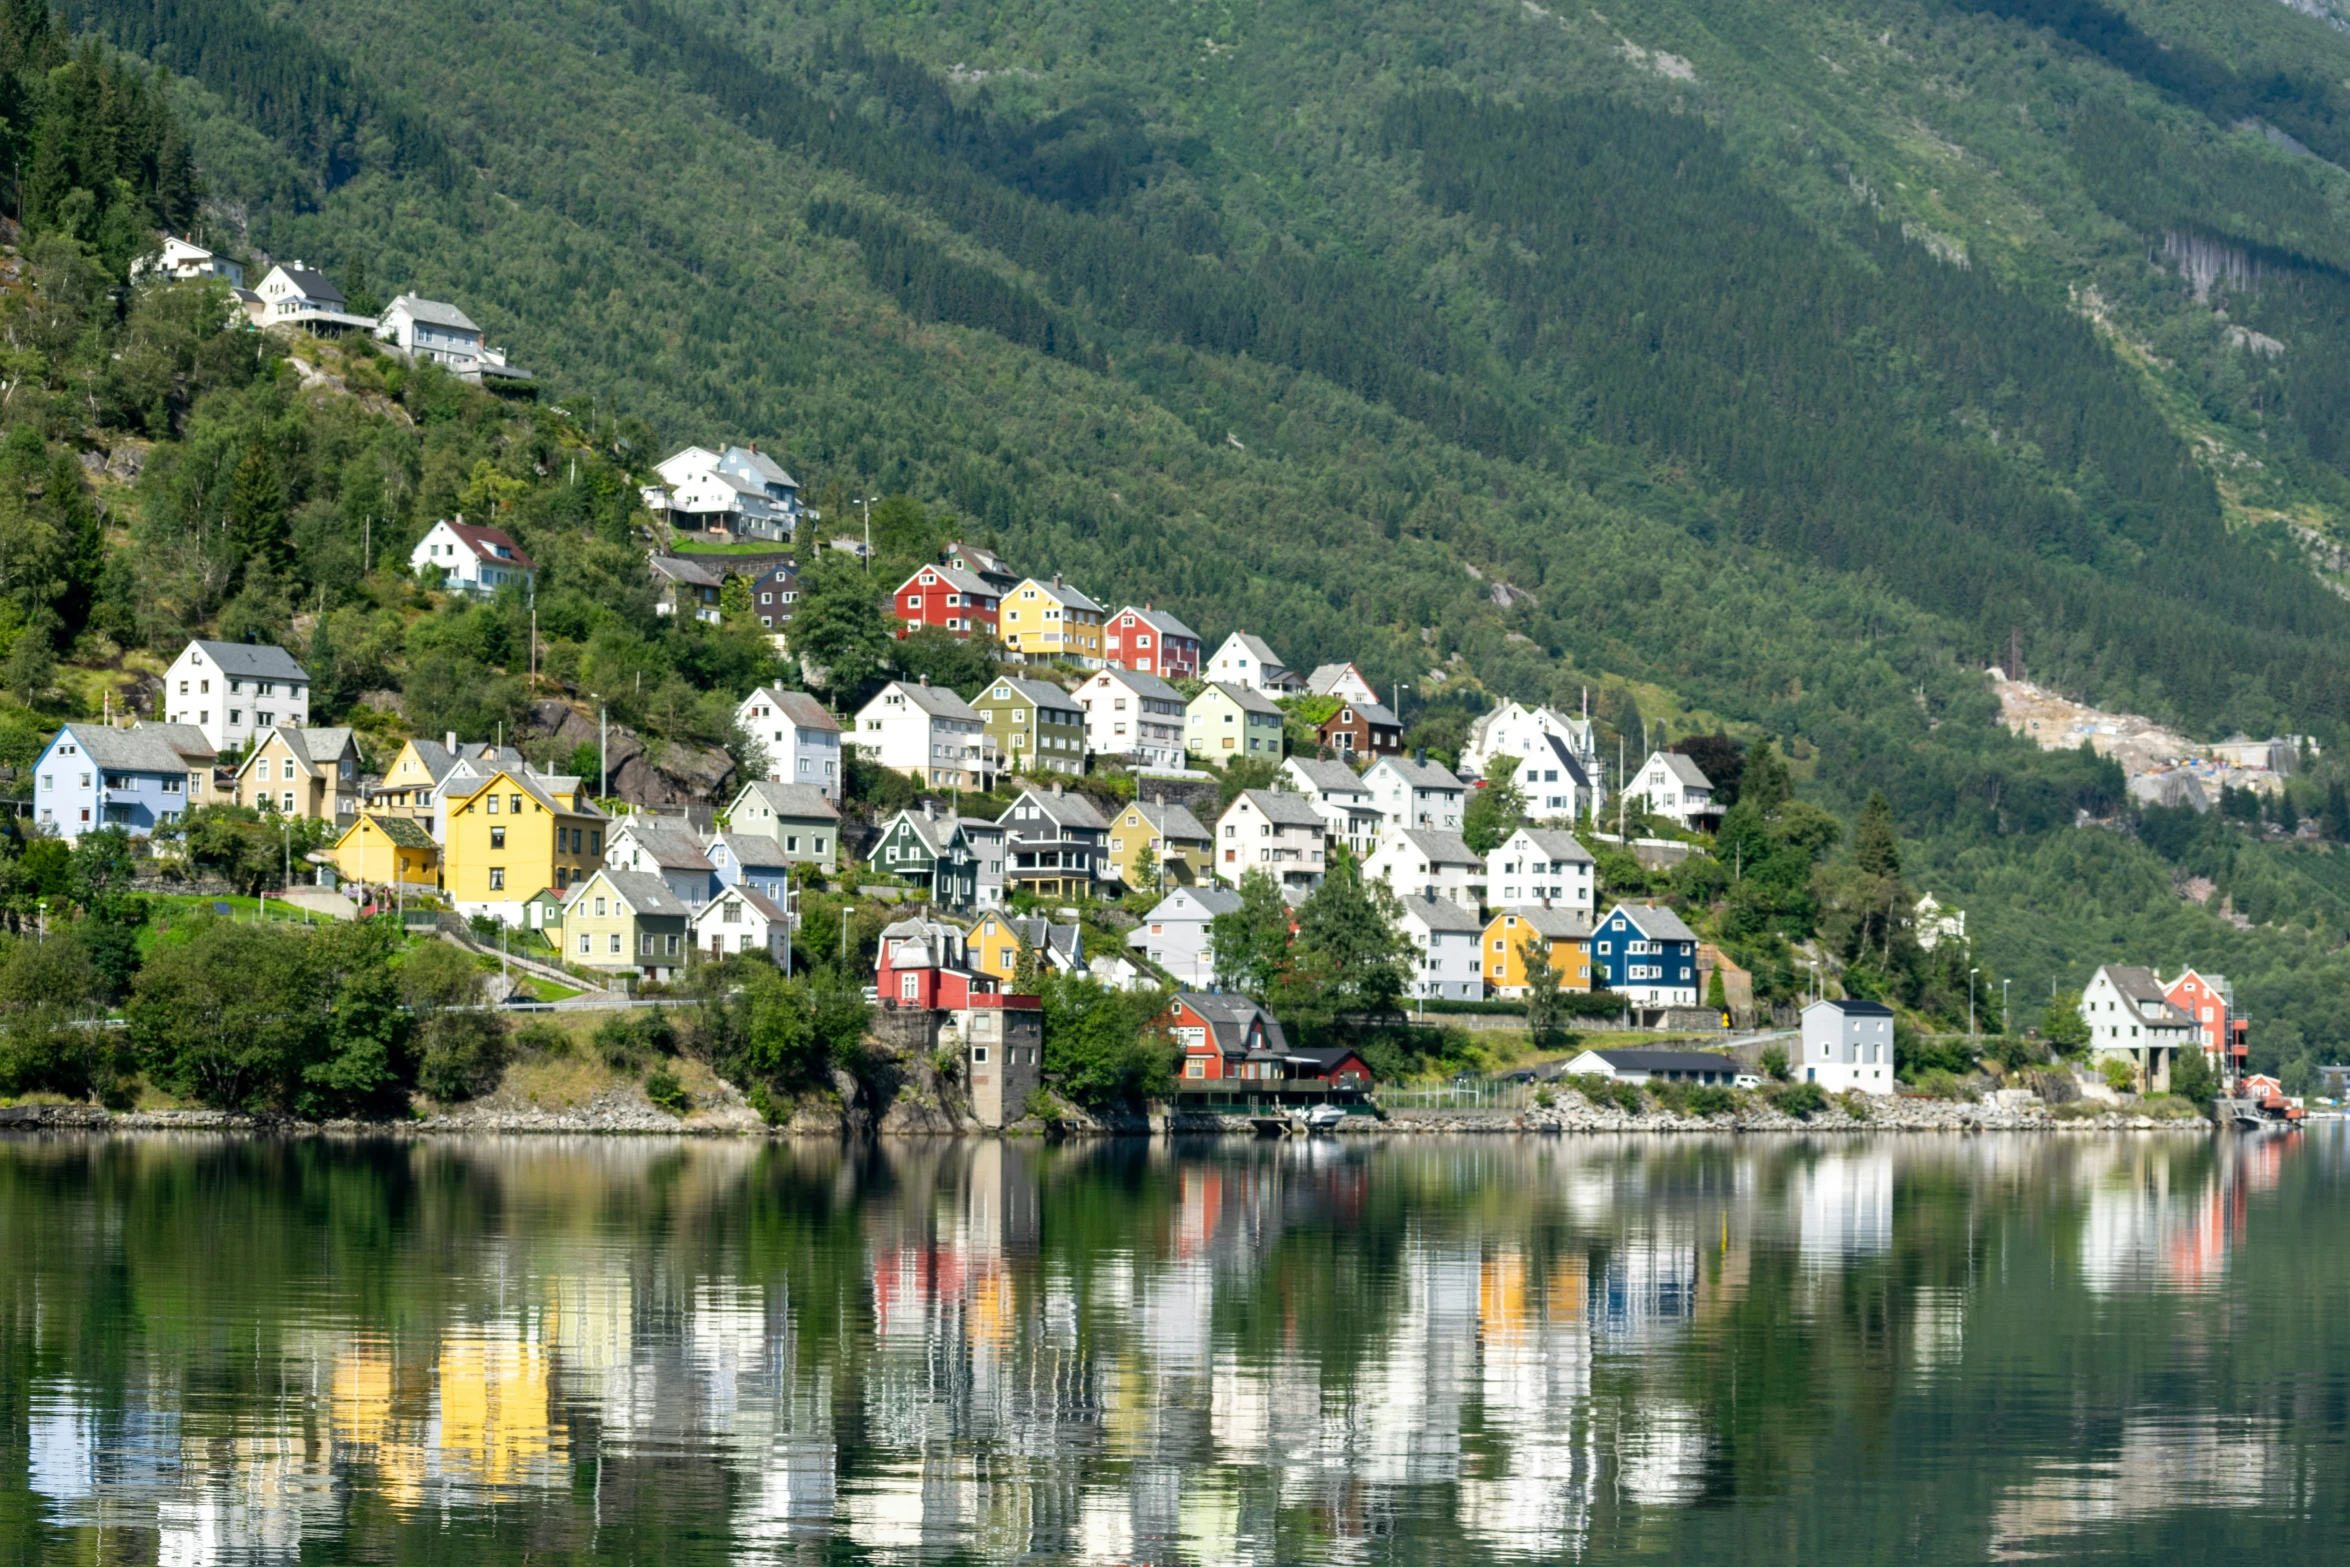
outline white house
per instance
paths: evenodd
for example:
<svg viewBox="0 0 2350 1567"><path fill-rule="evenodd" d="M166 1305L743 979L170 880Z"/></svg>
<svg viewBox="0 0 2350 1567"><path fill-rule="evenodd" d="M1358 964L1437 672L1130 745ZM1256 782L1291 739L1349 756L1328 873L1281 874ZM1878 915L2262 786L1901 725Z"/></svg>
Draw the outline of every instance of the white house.
<svg viewBox="0 0 2350 1567"><path fill-rule="evenodd" d="M1640 802L1650 814L1670 819L1684 830L1697 830L1701 817L1709 821L1718 817L1710 782L1690 757L1662 750L1652 753L1624 787L1627 800Z"/></svg>
<svg viewBox="0 0 2350 1567"><path fill-rule="evenodd" d="M1568 1076L1599 1076L1632 1083L1677 1082L1703 1086L1736 1086L1741 1066L1734 1057L1706 1052L1633 1048L1629 1049L1587 1049L1570 1060L1564 1070Z"/></svg>
<svg viewBox="0 0 2350 1567"><path fill-rule="evenodd" d="M1604 783L1603 766L1591 722L1546 706L1529 707L1512 701L1479 716L1471 725L1459 760L1461 772L1483 776L1492 758L1501 754L1518 758L1522 764L1549 753L1546 741L1556 739L1585 778L1586 785L1595 789Z"/></svg>
<svg viewBox="0 0 2350 1567"><path fill-rule="evenodd" d="M1224 887L1180 887L1154 906L1126 939L1126 945L1169 974L1181 987L1211 989L1218 981L1210 932L1214 918L1241 908L1240 894Z"/></svg>
<svg viewBox="0 0 2350 1567"><path fill-rule="evenodd" d="M1344 845L1358 860L1367 859L1375 846L1385 818L1372 801L1370 787L1344 762L1291 757L1283 763L1280 781L1312 803L1324 819L1330 842Z"/></svg>
<svg viewBox="0 0 2350 1567"><path fill-rule="evenodd" d="M1245 632L1232 633L1211 658L1203 677L1211 682L1228 684L1255 691L1280 695L1299 694L1305 689L1303 682L1262 639Z"/></svg>
<svg viewBox="0 0 2350 1567"><path fill-rule="evenodd" d="M403 293L393 300L379 318L378 336L417 359L428 359L456 371L471 370L481 358L484 341L483 330L455 305Z"/></svg>
<svg viewBox="0 0 2350 1567"><path fill-rule="evenodd" d="M1215 841L1215 868L1218 879L1235 885L1251 870L1267 871L1289 897L1301 898L1320 884L1326 871L1325 831L1322 817L1304 798L1281 790L1244 790L1219 817Z"/></svg>
<svg viewBox="0 0 2350 1567"><path fill-rule="evenodd" d="M1418 970L1409 993L1416 998L1443 1000L1482 1000L1486 994L1479 952L1483 923L1476 913L1448 898L1427 894L1403 899L1402 927L1419 951Z"/></svg>
<svg viewBox="0 0 2350 1567"><path fill-rule="evenodd" d="M708 901L717 883L717 872L700 838L685 823L673 818L634 816L621 819L610 831L603 860L606 868L657 875L689 910L698 910Z"/></svg>
<svg viewBox="0 0 2350 1567"><path fill-rule="evenodd" d="M1458 832L1462 825L1466 787L1450 770L1425 760L1390 756L1378 759L1361 777L1386 822L1382 833L1406 829Z"/></svg>
<svg viewBox="0 0 2350 1567"><path fill-rule="evenodd" d="M829 798L812 786L757 779L744 786L726 812L729 835L770 838L787 863L816 865L829 874L833 870L839 833L839 813Z"/></svg>
<svg viewBox="0 0 2350 1567"><path fill-rule="evenodd" d="M689 924L695 948L714 957L762 951L778 966L783 965L792 922L783 907L763 893L745 884L724 889L691 918Z"/></svg>
<svg viewBox="0 0 2350 1567"><path fill-rule="evenodd" d="M133 279L151 274L172 281L188 281L209 277L218 278L241 290L244 282L244 270L241 264L179 237L167 235L160 254L152 258L142 258L132 265Z"/></svg>
<svg viewBox="0 0 2350 1567"><path fill-rule="evenodd" d="M1356 705L1377 705L1380 696L1356 665L1347 662L1317 666L1306 679L1308 693L1321 696L1332 696Z"/></svg>
<svg viewBox="0 0 2350 1567"><path fill-rule="evenodd" d="M858 712L852 744L879 763L929 785L979 790L987 788L1000 767L980 714L952 691L922 682L892 681Z"/></svg>
<svg viewBox="0 0 2350 1567"><path fill-rule="evenodd" d="M1430 895L1450 900L1474 916L1481 907L1487 865L1456 832L1406 829L1385 832L1364 864L1364 875L1384 882L1404 900Z"/></svg>
<svg viewBox="0 0 2350 1567"><path fill-rule="evenodd" d="M1875 1095L1894 1092L1894 1014L1888 1005L1875 1001L1822 999L1803 1008L1798 1058L1790 1066L1799 1081L1818 1083L1826 1092L1841 1093L1855 1089Z"/></svg>
<svg viewBox="0 0 2350 1567"><path fill-rule="evenodd" d="M1486 856L1486 890L1489 901L1496 907L1534 906L1591 912L1595 907L1595 864L1592 854L1568 831L1552 829L1520 828Z"/></svg>
<svg viewBox="0 0 2350 1567"><path fill-rule="evenodd" d="M512 582L530 589L536 565L505 531L466 524L461 516L437 521L410 553L410 570L437 573L445 590L492 594Z"/></svg>
<svg viewBox="0 0 2350 1567"><path fill-rule="evenodd" d="M789 542L802 521L814 521L820 514L802 505L797 481L754 441L746 446L729 446L716 450L689 445L655 466L661 484L646 487L641 496L649 509L664 516L673 528L709 531L734 537Z"/></svg>
<svg viewBox="0 0 2350 1567"><path fill-rule="evenodd" d="M763 686L737 704L736 723L767 753L767 779L776 782L814 787L837 806L843 794L840 723L812 695Z"/></svg>
<svg viewBox="0 0 2350 1567"><path fill-rule="evenodd" d="M221 755L241 749L247 741L284 723L307 727L310 677L283 647L200 640L191 641L166 672L158 704L170 723L194 725Z"/></svg>
<svg viewBox="0 0 2350 1567"><path fill-rule="evenodd" d="M1561 826L1571 825L1578 820L1596 820L1601 796L1593 775L1560 737L1546 734L1537 737L1541 743L1535 753L1521 758L1511 780L1525 800L1526 813L1530 820ZM1496 764L1490 758L1485 766L1491 768ZM1500 751L1496 757L1514 754Z"/></svg>
<svg viewBox="0 0 2350 1567"><path fill-rule="evenodd" d="M1093 674L1074 691L1075 700L1085 713L1088 749L1099 756L1127 758L1138 767L1171 770L1182 770L1185 758L1185 728L1187 705L1180 692L1160 676L1112 666Z"/></svg>
<svg viewBox="0 0 2350 1567"><path fill-rule="evenodd" d="M272 267L259 286L263 325L323 331L330 335L351 331L372 332L378 323L373 319L348 313L346 296L330 279L297 261Z"/></svg>
<svg viewBox="0 0 2350 1567"><path fill-rule="evenodd" d="M2125 1060L2136 1069L2141 1092L2168 1091L2171 1068L2181 1050L2200 1044L2199 1027L2192 1015L2168 999L2165 989L2151 969L2129 965L2100 966L2082 993L2081 1014L2090 1029L2090 1049L2096 1057Z"/></svg>

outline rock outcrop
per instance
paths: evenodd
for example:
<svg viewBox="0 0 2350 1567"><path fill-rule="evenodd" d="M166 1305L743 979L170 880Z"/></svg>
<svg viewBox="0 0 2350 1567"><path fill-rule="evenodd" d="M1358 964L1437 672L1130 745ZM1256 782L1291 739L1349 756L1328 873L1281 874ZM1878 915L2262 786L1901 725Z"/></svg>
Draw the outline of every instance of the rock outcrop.
<svg viewBox="0 0 2350 1567"><path fill-rule="evenodd" d="M609 794L641 806L727 805L739 786L735 762L724 750L680 741L649 740L623 725L609 724L604 739ZM518 738L551 742L560 766L577 747L598 745L596 716L555 698L534 702L520 728Z"/></svg>

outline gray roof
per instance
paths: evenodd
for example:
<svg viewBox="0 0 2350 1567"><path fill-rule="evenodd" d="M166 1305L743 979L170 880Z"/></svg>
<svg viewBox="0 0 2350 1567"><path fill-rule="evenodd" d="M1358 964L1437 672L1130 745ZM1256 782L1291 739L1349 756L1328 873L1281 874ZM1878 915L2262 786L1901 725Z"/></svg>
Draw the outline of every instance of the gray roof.
<svg viewBox="0 0 2350 1567"><path fill-rule="evenodd" d="M1053 922L1042 917L1015 918L1006 921L1018 938L1039 952L1051 951L1059 954L1072 966L1078 961L1082 950L1082 931L1079 925Z"/></svg>
<svg viewBox="0 0 2350 1567"><path fill-rule="evenodd" d="M982 716L958 695L948 688L901 680L893 682L874 698L875 703L881 701L892 691L899 693L917 708L932 717L958 720L974 724L982 722Z"/></svg>
<svg viewBox="0 0 2350 1567"><path fill-rule="evenodd" d="M1209 840L1212 835L1193 813L1180 804L1136 801L1135 808L1163 839Z"/></svg>
<svg viewBox="0 0 2350 1567"><path fill-rule="evenodd" d="M1229 640L1236 640L1257 659L1260 670L1267 671L1286 670L1286 663L1264 640L1250 633L1236 632Z"/></svg>
<svg viewBox="0 0 2350 1567"><path fill-rule="evenodd" d="M1841 999L1824 999L1812 1002L1805 1010L1822 1006L1835 1009L1849 1016L1888 1017L1893 1015L1892 1008L1883 1002L1845 998Z"/></svg>
<svg viewBox="0 0 2350 1567"><path fill-rule="evenodd" d="M1554 761L1566 770L1570 780L1579 786L1590 787L1590 781L1580 763L1559 736L1544 730L1542 737ZM1523 776L1525 766L1532 765L1530 759L1521 766L1519 777Z"/></svg>
<svg viewBox="0 0 2350 1567"><path fill-rule="evenodd" d="M933 574L947 587L966 594L977 594L993 599L1000 596L1000 589L973 571L950 564L937 564L918 567L901 586L914 585L925 572Z"/></svg>
<svg viewBox="0 0 2350 1567"><path fill-rule="evenodd" d="M154 735L175 750L183 759L192 765L200 761L211 761L217 757L217 748L197 725L141 721L134 728Z"/></svg>
<svg viewBox="0 0 2350 1567"><path fill-rule="evenodd" d="M954 819L966 838L977 839L992 835L999 839L1005 834L1002 824L981 818L962 816Z"/></svg>
<svg viewBox="0 0 2350 1567"><path fill-rule="evenodd" d="M1463 792L1467 786L1449 770L1440 765L1402 756L1387 756L1379 759L1369 771L1392 770L1410 787L1420 790L1444 790Z"/></svg>
<svg viewBox="0 0 2350 1567"><path fill-rule="evenodd" d="M775 705L784 718L797 728L825 732L839 732L839 722L816 698L805 692L784 690L774 687L762 687L752 693L754 697L763 696Z"/></svg>
<svg viewBox="0 0 2350 1567"><path fill-rule="evenodd" d="M1551 860L1588 864L1595 863L1592 855L1571 832L1551 829L1521 828L1520 832L1534 843L1535 847Z"/></svg>
<svg viewBox="0 0 2350 1567"><path fill-rule="evenodd" d="M1401 729L1400 720L1385 705L1375 702L1350 702L1341 709L1341 714L1351 711L1367 723L1374 726Z"/></svg>
<svg viewBox="0 0 2350 1567"><path fill-rule="evenodd" d="M778 816L832 821L838 820L839 812L822 792L813 786L756 779L737 796L734 809L739 809L745 797L756 794L761 802Z"/></svg>
<svg viewBox="0 0 2350 1567"><path fill-rule="evenodd" d="M989 575L1017 579L1018 575L997 553L982 546L962 541L949 544L944 554L960 557L970 569Z"/></svg>
<svg viewBox="0 0 2350 1567"><path fill-rule="evenodd" d="M1556 939L1589 937L1594 927L1592 916L1578 910L1519 905L1500 910L1501 915L1515 916L1521 923L1539 934Z"/></svg>
<svg viewBox="0 0 2350 1567"><path fill-rule="evenodd" d="M280 268L306 299L331 302L338 307L347 302L344 294L330 279L316 271L295 266L281 266Z"/></svg>
<svg viewBox="0 0 2350 1567"><path fill-rule="evenodd" d="M1252 789L1243 792L1237 799L1248 801L1273 825L1309 827L1319 831L1325 826L1322 816L1304 796L1288 792L1268 789Z"/></svg>
<svg viewBox="0 0 2350 1567"><path fill-rule="evenodd" d="M205 658L226 676L288 681L309 684L310 678L300 664L284 648L272 645L225 642L197 639L191 645L201 650Z"/></svg>
<svg viewBox="0 0 2350 1567"><path fill-rule="evenodd" d="M745 866L785 868L791 864L777 840L765 834L734 832L723 832L712 835L711 847L724 846L738 864Z"/></svg>
<svg viewBox="0 0 2350 1567"><path fill-rule="evenodd" d="M1202 698L1210 691L1222 693L1245 711L1269 715L1279 718L1282 709L1256 689L1227 682L1208 682Z"/></svg>
<svg viewBox="0 0 2350 1567"><path fill-rule="evenodd" d="M1369 794L1369 788L1353 770L1342 762L1293 757L1288 760L1285 768L1301 776L1318 792Z"/></svg>
<svg viewBox="0 0 2350 1567"><path fill-rule="evenodd" d="M994 680L980 696L983 700L1002 692L1020 697L1039 708L1049 708L1082 717L1082 708L1064 689L1050 682L1004 676Z"/></svg>
<svg viewBox="0 0 2350 1567"><path fill-rule="evenodd" d="M1398 841L1408 844L1434 864L1468 864L1483 870L1485 860L1471 849L1459 833L1441 830L1407 829L1398 834Z"/></svg>
<svg viewBox="0 0 2350 1567"><path fill-rule="evenodd" d="M1144 916L1145 923L1155 920L1162 922L1174 916L1164 912L1179 899L1190 899L1211 917L1238 911L1244 904L1238 891L1216 887L1200 886L1182 889L1169 895Z"/></svg>
<svg viewBox="0 0 2350 1567"><path fill-rule="evenodd" d="M1746 1069L1738 1059L1725 1055L1702 1052L1634 1048L1591 1051L1615 1069L1654 1072L1664 1071L1737 1073Z"/></svg>
<svg viewBox="0 0 2350 1567"><path fill-rule="evenodd" d="M303 728L293 731L293 738L304 759L314 764L328 764L337 761L353 743L354 731L347 727L327 727Z"/></svg>
<svg viewBox="0 0 2350 1567"><path fill-rule="evenodd" d="M150 729L112 729L99 724L76 724L67 725L59 734L70 731L81 750L98 768L161 774L181 774L189 770L189 764L173 746Z"/></svg>
<svg viewBox="0 0 2350 1567"><path fill-rule="evenodd" d="M1089 798L1081 794L1030 789L1017 798L1001 820L1007 827L1016 823L1012 813L1024 805L1033 805L1042 810L1047 819L1064 828L1106 831L1109 824Z"/></svg>
<svg viewBox="0 0 2350 1567"><path fill-rule="evenodd" d="M1173 998L1199 1015L1210 1027L1219 1048L1229 1053L1240 1053L1245 1049L1247 1030L1252 1022L1262 1021L1266 1048L1278 1051L1286 1049L1286 1040L1278 1020L1256 1003L1243 995L1217 992L1182 992Z"/></svg>
<svg viewBox="0 0 2350 1567"><path fill-rule="evenodd" d="M1449 899L1424 893L1401 900L1404 916L1434 931L1445 932L1482 932L1487 922L1472 911Z"/></svg>
<svg viewBox="0 0 2350 1567"><path fill-rule="evenodd" d="M686 915L690 912L686 906L656 873L612 869L607 867L598 872L637 915ZM590 884L595 879L592 875L582 886Z"/></svg>
<svg viewBox="0 0 2350 1567"><path fill-rule="evenodd" d="M907 808L900 811L875 841L869 859L878 856L889 830L901 821L919 838L934 857L943 856L949 849L960 825L960 819L953 816L937 816L916 808Z"/></svg>
<svg viewBox="0 0 2350 1567"><path fill-rule="evenodd" d="M1349 661L1316 666L1307 679L1307 689L1314 694L1327 695L1342 676L1351 670L1361 679L1361 673Z"/></svg>
<svg viewBox="0 0 2350 1567"><path fill-rule="evenodd" d="M1180 706L1185 702L1181 692L1169 682L1154 674L1113 666L1102 673L1125 685L1143 698L1170 702Z"/></svg>
<svg viewBox="0 0 2350 1567"><path fill-rule="evenodd" d="M717 587L722 585L719 577L697 563L678 556L655 554L649 557L649 565L656 576L700 587Z"/></svg>
<svg viewBox="0 0 2350 1567"><path fill-rule="evenodd" d="M665 868L708 871L713 868L700 841L688 831L663 825L651 825L639 820L628 819L618 824L613 834L614 848L623 833L657 864Z"/></svg>
<svg viewBox="0 0 2350 1567"><path fill-rule="evenodd" d="M1690 757L1675 752L1659 751L1651 760L1661 760L1667 769L1686 787L1708 790L1712 787L1710 782Z"/></svg>
<svg viewBox="0 0 2350 1567"><path fill-rule="evenodd" d="M2148 968L2132 965L2106 965L2103 969L2125 1001L2131 1005L2141 1021L2159 1025L2181 1025L2194 1021L2185 1011L2170 1003L2157 976Z"/></svg>
<svg viewBox="0 0 2350 1567"><path fill-rule="evenodd" d="M727 899L737 899L751 908L771 924L784 925L788 919L786 911L765 894L746 883L723 889L694 918L698 926L705 920L716 922L724 919L722 914L713 915L712 911L721 909Z"/></svg>
<svg viewBox="0 0 2350 1567"><path fill-rule="evenodd" d="M729 446L721 455L721 461L737 463L749 468L768 484L790 489L797 489L796 481L767 454L759 451L754 447L741 447Z"/></svg>
<svg viewBox="0 0 2350 1567"><path fill-rule="evenodd" d="M1195 641L1199 640L1197 633L1173 615L1147 606L1140 608L1128 606L1128 611L1163 635L1179 636Z"/></svg>
<svg viewBox="0 0 2350 1567"><path fill-rule="evenodd" d="M1056 577L1027 579L1041 588L1048 588L1055 597L1069 607L1105 614L1101 605L1069 583Z"/></svg>
<svg viewBox="0 0 2350 1567"><path fill-rule="evenodd" d="M393 310L404 308L414 320L472 332L478 335L482 329L453 304L404 293L393 300L383 313L388 317Z"/></svg>
<svg viewBox="0 0 2350 1567"><path fill-rule="evenodd" d="M1695 942L1701 938L1671 909L1648 903L1627 902L1616 905L1646 937L1653 940L1675 940Z"/></svg>

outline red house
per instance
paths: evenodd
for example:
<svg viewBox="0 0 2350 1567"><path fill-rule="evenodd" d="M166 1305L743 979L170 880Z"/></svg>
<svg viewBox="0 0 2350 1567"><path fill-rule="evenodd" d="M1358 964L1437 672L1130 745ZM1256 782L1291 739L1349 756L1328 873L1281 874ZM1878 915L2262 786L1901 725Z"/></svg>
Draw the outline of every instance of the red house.
<svg viewBox="0 0 2350 1567"><path fill-rule="evenodd" d="M1291 1048L1278 1021L1254 1001L1236 994L1184 992L1176 994L1159 1020L1184 1052L1180 1080L1187 1085L1230 1081L1271 1088L1310 1084L1330 1088L1367 1092L1373 1084L1372 1072L1356 1051L1345 1047Z"/></svg>
<svg viewBox="0 0 2350 1567"><path fill-rule="evenodd" d="M997 635L1000 594L977 574L952 565L933 565L919 568L893 594L893 611L900 624L896 634L901 637L921 626L938 626L966 639L976 633Z"/></svg>
<svg viewBox="0 0 2350 1567"><path fill-rule="evenodd" d="M890 924L881 931L877 961L877 991L882 1004L896 1008L953 1011L969 1009L974 995L993 995L1003 988L993 975L974 972L965 967L964 932L949 923L913 917Z"/></svg>
<svg viewBox="0 0 2350 1567"><path fill-rule="evenodd" d="M1197 634L1174 616L1145 605L1142 609L1127 606L1105 624L1105 659L1110 665L1165 678L1198 677L1201 663L1201 641Z"/></svg>
<svg viewBox="0 0 2350 1567"><path fill-rule="evenodd" d="M2202 1038L2203 1048L2215 1067L2231 1066L2239 1070L2248 1051L2248 1021L2232 1012L2232 988L2223 976L2204 976L2189 968L2163 986L2165 998L2193 1019Z"/></svg>

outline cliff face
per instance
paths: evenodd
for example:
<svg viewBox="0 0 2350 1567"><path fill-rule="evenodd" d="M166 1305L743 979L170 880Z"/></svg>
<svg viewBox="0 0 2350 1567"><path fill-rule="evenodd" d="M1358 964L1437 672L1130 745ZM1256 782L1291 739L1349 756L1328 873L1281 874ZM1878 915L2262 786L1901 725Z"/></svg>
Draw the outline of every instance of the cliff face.
<svg viewBox="0 0 2350 1567"><path fill-rule="evenodd" d="M733 759L724 750L680 741L649 740L623 725L609 724L604 738L608 793L632 804L651 806L702 804L721 807L729 803L742 782ZM595 714L561 700L545 699L533 704L521 738L551 741L560 755L582 746L597 746L598 730Z"/></svg>

